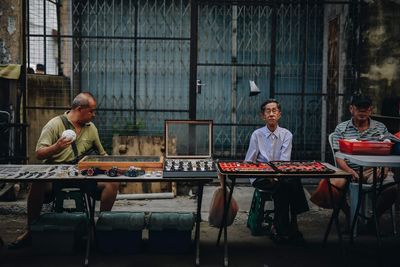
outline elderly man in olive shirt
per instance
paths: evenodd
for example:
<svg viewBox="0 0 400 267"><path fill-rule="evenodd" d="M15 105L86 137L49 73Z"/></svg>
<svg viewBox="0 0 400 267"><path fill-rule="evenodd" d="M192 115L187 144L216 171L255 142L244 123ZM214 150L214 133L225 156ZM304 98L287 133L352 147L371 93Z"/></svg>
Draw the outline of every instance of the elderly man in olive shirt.
<svg viewBox="0 0 400 267"><path fill-rule="evenodd" d="M71 145L73 140L61 136L66 127L65 127L61 117L64 115L69 126L76 134L76 144L78 156L84 154L94 147L100 155L107 155L100 141L97 129L91 121L95 117L96 101L92 94L85 92L77 95L72 103L71 109L65 113L50 120L43 128L36 147L36 155L37 159L42 160L46 163L68 163L75 159L75 155ZM27 219L28 225L38 218L40 215L46 192L51 192L52 183L32 183L28 196L27 203ZM100 211L108 211L112 209L117 194L119 183L103 182L96 184L101 191L101 198ZM8 247L17 249L30 245L30 233L27 231L19 237Z"/></svg>

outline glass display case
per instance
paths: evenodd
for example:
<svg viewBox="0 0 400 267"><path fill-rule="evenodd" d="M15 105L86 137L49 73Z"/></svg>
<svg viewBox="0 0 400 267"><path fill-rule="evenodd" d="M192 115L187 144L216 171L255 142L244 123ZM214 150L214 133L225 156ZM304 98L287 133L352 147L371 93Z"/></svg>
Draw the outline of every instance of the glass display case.
<svg viewBox="0 0 400 267"><path fill-rule="evenodd" d="M163 177L181 177L185 178L196 177L216 177L216 170L214 162L212 158L213 134L213 124L211 120L165 120L165 127L164 135L166 145L164 162Z"/></svg>

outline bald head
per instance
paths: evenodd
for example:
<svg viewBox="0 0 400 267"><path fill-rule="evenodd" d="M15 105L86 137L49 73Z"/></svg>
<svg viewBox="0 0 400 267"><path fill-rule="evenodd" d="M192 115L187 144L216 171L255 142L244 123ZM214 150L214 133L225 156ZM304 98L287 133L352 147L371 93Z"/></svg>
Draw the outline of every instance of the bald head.
<svg viewBox="0 0 400 267"><path fill-rule="evenodd" d="M75 122L83 126L91 121L95 118L96 104L95 98L94 97L91 93L87 92L83 92L79 94L74 98L74 99L71 106L71 109L68 113L69 119L73 122Z"/></svg>
<svg viewBox="0 0 400 267"><path fill-rule="evenodd" d="M89 92L83 92L79 94L74 98L74 99L71 106L71 109L75 109L79 107L86 108L90 106L90 102L95 102L95 99L93 95Z"/></svg>

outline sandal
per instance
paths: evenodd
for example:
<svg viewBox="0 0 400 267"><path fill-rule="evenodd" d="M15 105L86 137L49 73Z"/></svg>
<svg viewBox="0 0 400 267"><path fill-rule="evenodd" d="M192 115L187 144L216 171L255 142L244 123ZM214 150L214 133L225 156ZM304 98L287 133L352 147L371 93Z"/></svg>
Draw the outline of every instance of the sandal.
<svg viewBox="0 0 400 267"><path fill-rule="evenodd" d="M25 238L18 239L12 242L8 245L8 249L11 250L17 250L21 249L26 248L32 245L32 240L30 236L29 236Z"/></svg>
<svg viewBox="0 0 400 267"><path fill-rule="evenodd" d="M289 239L288 236L282 235L280 235L277 231L276 227L273 224L270 231L270 238L275 244L280 245L284 245L289 243Z"/></svg>

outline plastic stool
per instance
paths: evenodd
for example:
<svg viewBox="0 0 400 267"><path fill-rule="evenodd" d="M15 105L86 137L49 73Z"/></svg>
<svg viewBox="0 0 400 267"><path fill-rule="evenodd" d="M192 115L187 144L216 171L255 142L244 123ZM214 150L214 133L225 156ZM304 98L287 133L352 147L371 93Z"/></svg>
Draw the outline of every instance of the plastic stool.
<svg viewBox="0 0 400 267"><path fill-rule="evenodd" d="M266 202L272 202L272 192L263 190L255 189L252 200L251 208L250 209L247 222L247 226L250 230L252 235L255 236L262 235L266 235L270 233L271 228L273 219L273 215L274 211L273 209L265 209Z"/></svg>
<svg viewBox="0 0 400 267"><path fill-rule="evenodd" d="M56 193L56 195L55 199L53 203L53 211L54 211L58 213L66 211L67 212L85 212L86 210L84 195L79 188L63 188Z"/></svg>

